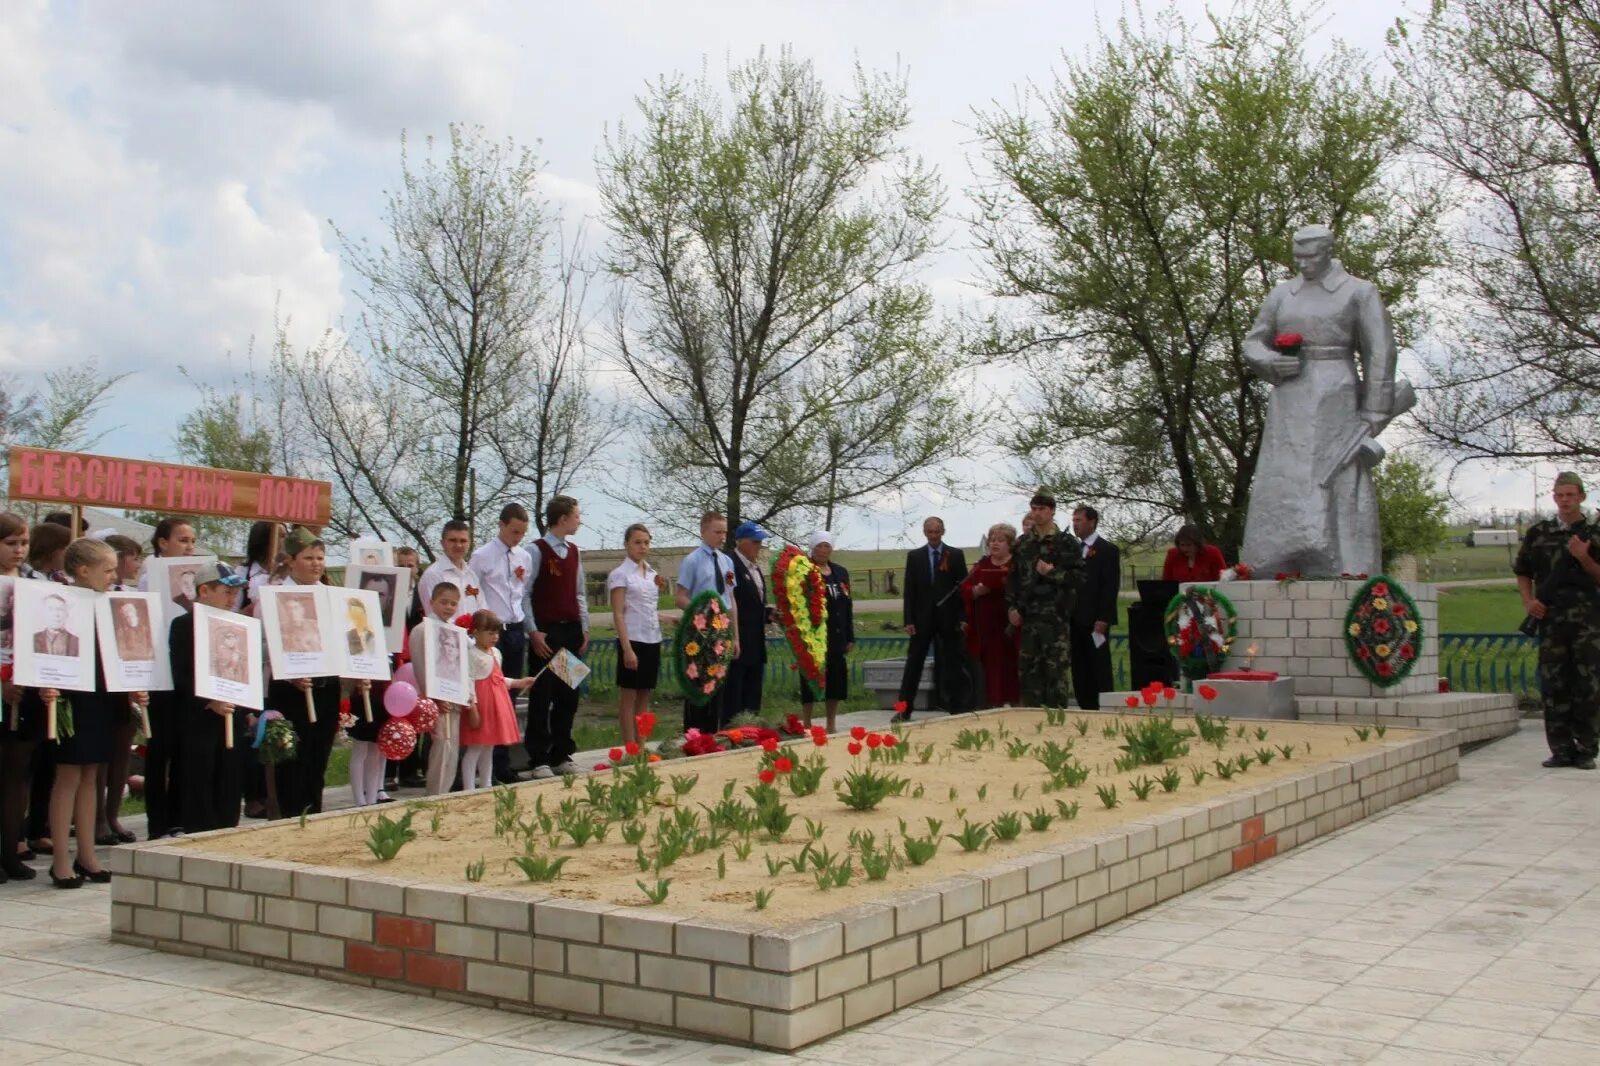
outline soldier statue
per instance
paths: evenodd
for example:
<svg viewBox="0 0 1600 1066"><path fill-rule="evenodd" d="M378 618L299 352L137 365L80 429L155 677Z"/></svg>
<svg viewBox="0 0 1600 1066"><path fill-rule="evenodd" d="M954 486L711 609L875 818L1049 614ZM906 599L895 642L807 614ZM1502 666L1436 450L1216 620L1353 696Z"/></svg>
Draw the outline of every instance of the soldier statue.
<svg viewBox="0 0 1600 1066"><path fill-rule="evenodd" d="M1376 437L1396 417L1416 402L1411 385L1395 379L1397 353L1390 318L1373 283L1352 277L1333 256L1333 232L1324 225L1303 226L1293 235L1293 254L1300 276L1276 285L1266 299L1244 344L1244 358L1256 374L1273 385L1251 492L1241 559L1260 574L1297 573L1308 578L1379 572L1381 559L1377 503L1371 470L1386 454Z"/></svg>

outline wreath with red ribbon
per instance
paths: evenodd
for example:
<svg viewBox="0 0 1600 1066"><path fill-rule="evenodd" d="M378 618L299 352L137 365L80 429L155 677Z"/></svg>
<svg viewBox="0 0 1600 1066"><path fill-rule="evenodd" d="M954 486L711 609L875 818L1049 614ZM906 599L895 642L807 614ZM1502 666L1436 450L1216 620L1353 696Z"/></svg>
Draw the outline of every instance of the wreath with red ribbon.
<svg viewBox="0 0 1600 1066"><path fill-rule="evenodd" d="M819 685L823 682L827 642L826 630L827 610L826 592L821 573L810 558L792 544L783 550L774 561L772 571L772 588L779 623L795 657L797 670L808 680Z"/></svg>
<svg viewBox="0 0 1600 1066"><path fill-rule="evenodd" d="M1218 667L1226 660L1237 632L1236 609L1229 599L1214 588L1201 586L1190 590L1205 622L1204 630L1195 618L1187 596L1181 593L1171 598L1164 616L1165 628L1169 644L1177 654L1181 673L1192 679L1204 678L1209 672L1205 645L1211 644Z"/></svg>
<svg viewBox="0 0 1600 1066"><path fill-rule="evenodd" d="M1421 652L1423 634L1422 621L1415 602L1397 582L1381 574L1365 582L1352 598L1345 619L1345 640L1348 653L1364 676L1375 685L1386 688L1398 684L1411 672Z"/></svg>

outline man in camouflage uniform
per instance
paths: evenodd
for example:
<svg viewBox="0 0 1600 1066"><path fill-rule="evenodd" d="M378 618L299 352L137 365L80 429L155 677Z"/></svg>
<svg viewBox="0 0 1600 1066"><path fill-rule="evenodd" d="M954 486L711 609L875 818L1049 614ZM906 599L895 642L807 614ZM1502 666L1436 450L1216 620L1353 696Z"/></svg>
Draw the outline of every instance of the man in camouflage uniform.
<svg viewBox="0 0 1600 1066"><path fill-rule="evenodd" d="M1055 523L1056 500L1042 488L1031 500L1029 514L1033 521L1030 531L1018 541L1007 588L1010 623L1021 631L1020 664L1020 693L1024 706L1067 707L1070 684L1070 618L1085 574L1081 545L1073 535L1058 529Z"/></svg>
<svg viewBox="0 0 1600 1066"><path fill-rule="evenodd" d="M1551 755L1542 765L1548 768L1573 766L1593 771L1600 744L1600 527L1586 520L1581 507L1585 497L1582 481L1576 473L1563 472L1555 479L1553 493L1557 517L1535 523L1527 532L1513 566L1526 612L1535 625L1539 641L1539 667L1546 733Z"/></svg>

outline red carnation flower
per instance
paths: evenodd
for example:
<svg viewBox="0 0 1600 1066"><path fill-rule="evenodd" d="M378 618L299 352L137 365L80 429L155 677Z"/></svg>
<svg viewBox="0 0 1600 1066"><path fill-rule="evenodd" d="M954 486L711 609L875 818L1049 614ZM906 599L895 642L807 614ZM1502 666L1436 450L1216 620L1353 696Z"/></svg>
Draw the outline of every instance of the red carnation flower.
<svg viewBox="0 0 1600 1066"><path fill-rule="evenodd" d="M1391 613L1398 617L1403 617L1407 614L1407 610L1404 604L1398 602L1391 605Z"/></svg>
<svg viewBox="0 0 1600 1066"><path fill-rule="evenodd" d="M624 750L620 747L614 747L609 750L608 755L612 762L620 762L624 756Z"/></svg>
<svg viewBox="0 0 1600 1066"><path fill-rule="evenodd" d="M867 731L865 727L857 725L850 730L850 735L853 740L859 741L865 738Z"/></svg>
<svg viewBox="0 0 1600 1066"><path fill-rule="evenodd" d="M1399 651L1399 655L1402 660L1411 660L1415 658L1416 654L1415 648L1409 644L1405 644L1400 647Z"/></svg>
<svg viewBox="0 0 1600 1066"><path fill-rule="evenodd" d="M472 626L472 614L468 613L463 613L454 620L454 624L458 627L470 631ZM476 595L476 590L471 590L468 595Z"/></svg>
<svg viewBox="0 0 1600 1066"><path fill-rule="evenodd" d="M1203 700L1210 701L1214 700L1218 696L1218 691L1212 686L1208 684L1202 684L1197 687L1197 691Z"/></svg>
<svg viewBox="0 0 1600 1066"><path fill-rule="evenodd" d="M1357 646L1356 653L1359 659L1366 660L1372 656L1369 650L1366 646Z"/></svg>
<svg viewBox="0 0 1600 1066"><path fill-rule="evenodd" d="M347 697L345 697L340 700L339 708L341 715L346 715L351 713L351 700Z"/></svg>
<svg viewBox="0 0 1600 1066"><path fill-rule="evenodd" d="M1372 625L1373 632L1379 636L1386 635L1390 630L1390 626L1387 620L1383 618L1378 618Z"/></svg>
<svg viewBox="0 0 1600 1066"><path fill-rule="evenodd" d="M791 772L793 768L793 762L790 758L784 757L779 757L773 761L773 770L779 774L787 774Z"/></svg>
<svg viewBox="0 0 1600 1066"><path fill-rule="evenodd" d="M847 746L848 753L853 756L860 756L862 749L862 745L858 742L852 741Z"/></svg>
<svg viewBox="0 0 1600 1066"><path fill-rule="evenodd" d="M1298 333L1286 333L1277 334L1273 342L1273 347L1281 352L1297 349L1303 344L1303 336Z"/></svg>
<svg viewBox="0 0 1600 1066"><path fill-rule="evenodd" d="M761 770L758 775L759 780L764 784L771 784L775 781L776 775L773 770Z"/></svg>
<svg viewBox="0 0 1600 1066"><path fill-rule="evenodd" d="M865 739L866 746L870 749L876 749L882 744L882 739L880 735L875 733L869 733Z"/></svg>
<svg viewBox="0 0 1600 1066"><path fill-rule="evenodd" d="M1389 587L1383 582L1378 582L1372 586L1371 592L1373 596L1380 597L1387 597L1390 593Z"/></svg>
<svg viewBox="0 0 1600 1066"><path fill-rule="evenodd" d="M1376 666L1376 671L1379 676L1386 677L1392 676L1393 672L1393 668L1389 662L1385 661L1380 661Z"/></svg>

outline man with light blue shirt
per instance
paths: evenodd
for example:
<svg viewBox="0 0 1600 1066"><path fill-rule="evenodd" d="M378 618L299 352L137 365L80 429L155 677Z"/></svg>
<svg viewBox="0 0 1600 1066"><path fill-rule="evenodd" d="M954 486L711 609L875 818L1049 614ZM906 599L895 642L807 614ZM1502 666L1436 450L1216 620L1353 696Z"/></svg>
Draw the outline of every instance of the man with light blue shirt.
<svg viewBox="0 0 1600 1066"><path fill-rule="evenodd" d="M737 659L740 653L737 613L734 598L736 564L720 548L726 542L728 525L725 515L712 511L703 515L700 524L701 544L680 563L674 600L680 609L687 609L695 597L708 590L714 590L731 616L733 639L733 658ZM721 726L721 708L724 692L720 686L717 693L703 705L697 706L686 701L684 714L685 728L696 728L704 732L715 732Z"/></svg>

